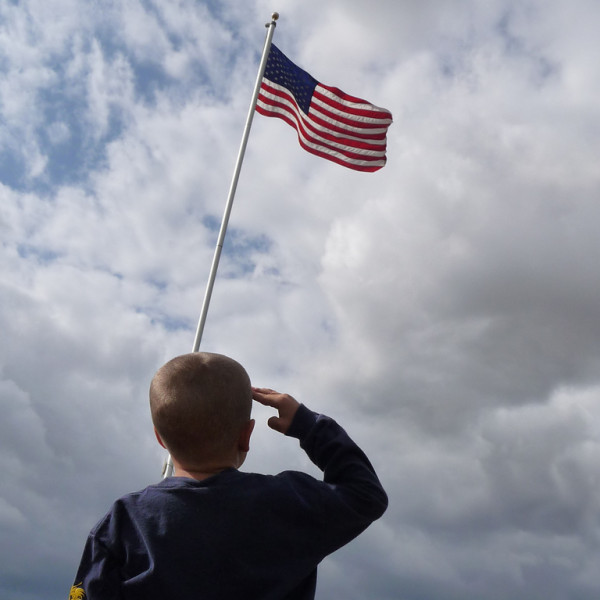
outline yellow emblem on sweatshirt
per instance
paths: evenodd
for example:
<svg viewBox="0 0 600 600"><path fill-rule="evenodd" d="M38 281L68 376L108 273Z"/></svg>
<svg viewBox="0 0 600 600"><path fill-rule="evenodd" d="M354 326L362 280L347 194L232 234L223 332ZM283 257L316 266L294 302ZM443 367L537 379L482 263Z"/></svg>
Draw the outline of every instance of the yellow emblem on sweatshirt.
<svg viewBox="0 0 600 600"><path fill-rule="evenodd" d="M69 600L85 600L85 593L84 589L79 586L82 584L77 584L73 586L72 585L69 596Z"/></svg>

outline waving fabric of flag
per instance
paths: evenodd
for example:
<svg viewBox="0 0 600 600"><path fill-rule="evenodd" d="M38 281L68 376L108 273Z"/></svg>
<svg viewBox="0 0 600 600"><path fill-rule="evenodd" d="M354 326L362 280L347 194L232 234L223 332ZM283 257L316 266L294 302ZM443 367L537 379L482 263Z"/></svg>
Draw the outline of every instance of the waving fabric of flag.
<svg viewBox="0 0 600 600"><path fill-rule="evenodd" d="M300 145L309 152L355 170L372 172L384 167L386 160L386 132L392 121L392 114L385 109L377 107L364 100L349 95L337 88L321 84L309 74L290 61L275 45L271 46L255 110L263 115L281 118L297 130Z"/></svg>

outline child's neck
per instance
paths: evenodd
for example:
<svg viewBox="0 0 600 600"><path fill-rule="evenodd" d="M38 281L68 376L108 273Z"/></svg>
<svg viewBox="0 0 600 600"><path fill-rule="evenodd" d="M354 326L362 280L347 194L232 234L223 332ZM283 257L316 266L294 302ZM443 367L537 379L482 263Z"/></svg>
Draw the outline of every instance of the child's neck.
<svg viewBox="0 0 600 600"><path fill-rule="evenodd" d="M236 468L232 465L228 465L230 466L217 467L209 469L205 468L200 470L192 469L175 468L174 475L175 477L179 477L190 478L200 481L204 480L230 468Z"/></svg>
<svg viewBox="0 0 600 600"><path fill-rule="evenodd" d="M195 479L200 481L208 478L228 469L237 469L243 464L246 454L244 453L234 453L232 456L218 460L195 464L181 464L174 459L174 477L185 477Z"/></svg>

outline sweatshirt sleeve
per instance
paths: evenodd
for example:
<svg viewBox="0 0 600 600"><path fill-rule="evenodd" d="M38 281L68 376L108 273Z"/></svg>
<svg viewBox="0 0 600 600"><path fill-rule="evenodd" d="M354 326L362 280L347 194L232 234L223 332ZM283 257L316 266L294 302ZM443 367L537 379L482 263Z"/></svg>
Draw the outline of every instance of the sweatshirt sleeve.
<svg viewBox="0 0 600 600"><path fill-rule="evenodd" d="M358 520L363 521L363 528L383 515L388 505L388 498L368 458L338 423L329 417L314 412L301 404L286 435L296 438L300 441L300 445L314 464L323 472L323 481L334 495L350 510L354 512Z"/></svg>
<svg viewBox="0 0 600 600"><path fill-rule="evenodd" d="M75 580L69 596L69 600L121 600L121 581L120 566L114 556L103 542L101 532L108 522L109 518L107 515L94 529L88 536Z"/></svg>

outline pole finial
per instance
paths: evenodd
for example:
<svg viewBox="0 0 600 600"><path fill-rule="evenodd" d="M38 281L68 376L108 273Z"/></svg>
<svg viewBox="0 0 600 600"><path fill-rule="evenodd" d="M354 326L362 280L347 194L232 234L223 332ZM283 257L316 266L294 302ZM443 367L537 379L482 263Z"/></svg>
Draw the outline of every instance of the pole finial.
<svg viewBox="0 0 600 600"><path fill-rule="evenodd" d="M279 18L279 13L277 12L273 12L271 16L271 20L270 22L265 24L265 27L269 28L270 26L276 27L276 22Z"/></svg>

